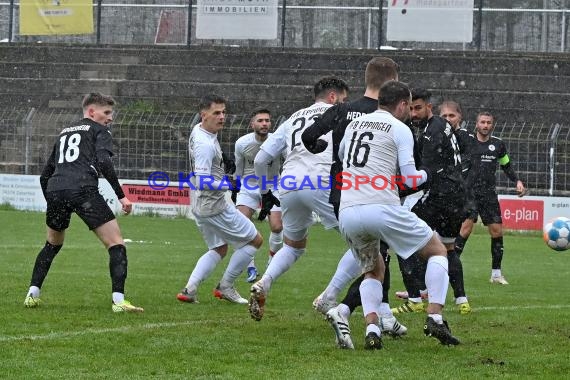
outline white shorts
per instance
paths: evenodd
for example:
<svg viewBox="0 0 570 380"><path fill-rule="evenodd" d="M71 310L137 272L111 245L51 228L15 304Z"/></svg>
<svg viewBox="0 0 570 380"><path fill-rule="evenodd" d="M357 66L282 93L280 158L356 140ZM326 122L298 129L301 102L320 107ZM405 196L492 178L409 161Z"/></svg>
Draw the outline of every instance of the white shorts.
<svg viewBox="0 0 570 380"><path fill-rule="evenodd" d="M326 229L334 228L338 226L338 222L334 213L333 206L328 202L330 190L317 189L305 189L303 190L291 191L281 195L282 219L284 236L295 241L299 241L305 238L308 234L308 230L315 220L313 215L313 211L319 217L321 222Z"/></svg>
<svg viewBox="0 0 570 380"><path fill-rule="evenodd" d="M241 248L255 238L258 232L254 224L234 207L228 205L222 213L213 216L205 217L194 216L196 223L209 249L213 249L229 243L236 249Z"/></svg>
<svg viewBox="0 0 570 380"><path fill-rule="evenodd" d="M399 256L406 259L424 247L433 236L433 232L427 224L404 206L396 205L387 205L372 204L368 205L357 205L340 209L339 218L340 233L356 252L361 250L377 240L383 240Z"/></svg>
<svg viewBox="0 0 570 380"><path fill-rule="evenodd" d="M253 210L259 210L261 207L261 196L258 190L253 190L241 189L236 198L236 206L245 206ZM274 205L271 210L277 212L281 211L281 207ZM273 194L279 199L279 191L272 191Z"/></svg>

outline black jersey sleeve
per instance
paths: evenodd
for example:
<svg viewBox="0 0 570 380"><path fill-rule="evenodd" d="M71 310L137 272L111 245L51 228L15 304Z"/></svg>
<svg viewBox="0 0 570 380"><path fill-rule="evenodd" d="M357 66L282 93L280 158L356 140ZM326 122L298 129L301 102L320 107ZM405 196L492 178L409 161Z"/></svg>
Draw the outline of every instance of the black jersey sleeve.
<svg viewBox="0 0 570 380"><path fill-rule="evenodd" d="M97 151L97 168L100 172L107 180L110 184L118 198L121 199L125 197L125 195L120 185L112 162L110 153L105 149L101 149Z"/></svg>
<svg viewBox="0 0 570 380"><path fill-rule="evenodd" d="M498 149L498 161L503 171L511 181L516 182L518 181L518 177L511 164L510 159L507 153L506 146L501 140Z"/></svg>
<svg viewBox="0 0 570 380"><path fill-rule="evenodd" d="M319 139L335 128L339 123L342 118L343 111L346 116L346 111L342 104L337 104L325 111L321 116L317 117L312 125L305 129L305 130L302 134L301 138L304 145L310 152L316 154L320 153L326 149L328 144L326 144L323 140Z"/></svg>
<svg viewBox="0 0 570 380"><path fill-rule="evenodd" d="M45 197L46 192L49 178L51 177L55 170L55 163L56 145L54 145L51 153L44 167L40 176L40 183L42 191Z"/></svg>
<svg viewBox="0 0 570 380"><path fill-rule="evenodd" d="M96 137L95 147L96 151L97 152L101 150L104 150L108 152L111 157L115 154L113 154L113 149L111 132L107 129L106 128L101 130L100 130Z"/></svg>

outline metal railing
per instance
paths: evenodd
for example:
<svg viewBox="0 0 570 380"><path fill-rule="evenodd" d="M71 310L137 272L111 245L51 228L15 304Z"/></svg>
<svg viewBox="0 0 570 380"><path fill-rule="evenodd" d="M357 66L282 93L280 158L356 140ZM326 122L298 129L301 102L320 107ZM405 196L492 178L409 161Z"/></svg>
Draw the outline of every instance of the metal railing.
<svg viewBox="0 0 570 380"><path fill-rule="evenodd" d="M469 43L419 42L415 41L399 42L386 40L387 10L387 0L354 0L350 6L339 0L317 0L309 2L301 0L280 0L278 8L279 32L276 40L205 40L196 38L196 0L168 0L168 4L156 4L151 0L142 1L122 0L97 0L93 3L95 32L89 35L67 36L23 36L19 34L19 2L12 0L0 2L0 41L13 43L24 42L74 43L81 44L132 44L155 45L161 17L167 11L178 21L170 26L167 44L182 45L236 45L252 47L344 48L372 49L388 45L395 48L410 49L478 50L491 51L562 52L570 51L568 46L570 17L565 1L547 0L536 3L537 8L521 8L531 6L527 1L505 1L475 0L473 22L474 40Z"/></svg>
<svg viewBox="0 0 570 380"><path fill-rule="evenodd" d="M186 172L188 168L188 139L192 126L198 122L198 115L193 113L143 112L118 109L112 128L116 154L114 158L119 177L126 179L147 179L149 174L155 171L164 171L175 178L178 172ZM517 174L534 195L570 196L570 125L553 124L549 125L529 123L505 123L496 124L494 135L504 140ZM0 172L12 174L39 174L61 129L82 116L80 112L61 109L5 110L0 111ZM227 115L226 126L219 136L222 149L232 156L236 139L249 132L248 115ZM514 184L508 180L505 174L497 170L497 185L501 193L514 193ZM285 116L274 117L274 125L278 125L284 120ZM474 123L468 122L466 127L472 130Z"/></svg>

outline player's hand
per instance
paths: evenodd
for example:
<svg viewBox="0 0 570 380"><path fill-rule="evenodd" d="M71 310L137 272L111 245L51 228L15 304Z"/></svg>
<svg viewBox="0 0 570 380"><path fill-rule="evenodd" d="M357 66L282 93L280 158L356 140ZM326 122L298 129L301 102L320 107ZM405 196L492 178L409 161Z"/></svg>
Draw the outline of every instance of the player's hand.
<svg viewBox="0 0 570 380"><path fill-rule="evenodd" d="M132 210L132 204L128 198L126 197L123 198L118 201L121 203L122 207L122 211L126 214L130 214Z"/></svg>
<svg viewBox="0 0 570 380"><path fill-rule="evenodd" d="M272 193L270 189L266 194L262 194L261 209L259 213L258 218L259 221L263 221L271 212L270 210L275 206L280 206L280 202Z"/></svg>
<svg viewBox="0 0 570 380"><path fill-rule="evenodd" d="M241 182L239 178L236 178L231 180L232 186L231 195L231 199L234 204L236 204L237 200L237 195L239 192L241 188Z"/></svg>
<svg viewBox="0 0 570 380"><path fill-rule="evenodd" d="M328 146L328 142L323 139L320 138L316 140L314 147L310 150L312 154L317 154L321 153L326 150Z"/></svg>
<svg viewBox="0 0 570 380"><path fill-rule="evenodd" d="M522 197L528 194L529 193L528 189L525 188L523 183L519 180L516 185L516 189L518 196L518 197Z"/></svg>

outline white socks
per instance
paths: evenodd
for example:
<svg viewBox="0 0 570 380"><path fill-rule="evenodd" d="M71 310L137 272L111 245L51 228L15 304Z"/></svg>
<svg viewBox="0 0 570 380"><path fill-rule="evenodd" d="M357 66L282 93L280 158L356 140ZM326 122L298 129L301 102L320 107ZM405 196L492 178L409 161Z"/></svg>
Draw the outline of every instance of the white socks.
<svg viewBox="0 0 570 380"><path fill-rule="evenodd" d="M270 235L269 240L269 248L270 252L276 253L283 245L283 232L277 233L272 232Z"/></svg>
<svg viewBox="0 0 570 380"><path fill-rule="evenodd" d="M210 250L202 255L197 262L195 267L191 274L187 283L186 288L193 290L197 288L199 284L203 281L210 275L222 258L215 250Z"/></svg>
<svg viewBox="0 0 570 380"><path fill-rule="evenodd" d="M112 299L114 304L119 304L123 302L124 300L124 295L123 293L113 292L112 295Z"/></svg>
<svg viewBox="0 0 570 380"><path fill-rule="evenodd" d="M39 298L40 294L40 289L36 286L30 286L28 293L28 295L30 295L34 298Z"/></svg>
<svg viewBox="0 0 570 380"><path fill-rule="evenodd" d="M360 289L361 300L362 302L363 313L365 317L371 313L375 313L379 318L380 314L380 308L382 301L382 296L383 292L382 283L375 279L369 278L365 278L360 285L359 289Z"/></svg>
<svg viewBox="0 0 570 380"><path fill-rule="evenodd" d="M448 261L446 257L442 256L433 256L428 259L427 268L425 276L425 282L427 286L429 302L438 304L445 305L445 300L449 284L448 267Z"/></svg>
<svg viewBox="0 0 570 380"><path fill-rule="evenodd" d="M254 246L247 244L234 251L229 261L228 266L225 271L220 282L220 287L223 288L232 287L234 283L237 278L246 268L254 256L257 250Z"/></svg>
<svg viewBox="0 0 570 380"><path fill-rule="evenodd" d="M359 263L356 260L351 250L347 250L339 262L336 271L324 292L323 295L326 299L336 300L339 293L352 281L362 273Z"/></svg>
<svg viewBox="0 0 570 380"><path fill-rule="evenodd" d="M275 254L262 278L263 280L268 275L271 279L269 282L264 280L265 292L268 292L271 285L271 282L277 279L291 267L305 251L305 248L300 249L291 247L286 244L284 244L282 248Z"/></svg>

